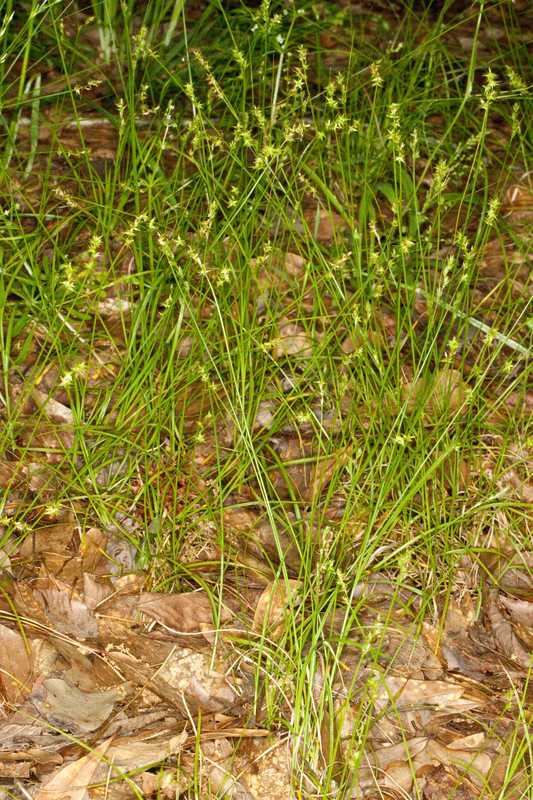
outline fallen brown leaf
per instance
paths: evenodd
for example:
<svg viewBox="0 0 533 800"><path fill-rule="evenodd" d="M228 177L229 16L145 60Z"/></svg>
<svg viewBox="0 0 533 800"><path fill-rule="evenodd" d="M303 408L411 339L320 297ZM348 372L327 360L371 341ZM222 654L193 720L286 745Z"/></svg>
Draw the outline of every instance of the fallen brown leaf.
<svg viewBox="0 0 533 800"><path fill-rule="evenodd" d="M407 409L411 413L417 409L423 407L425 417L434 420L447 413L455 414L464 407L468 394L466 385L459 370L443 369L429 379L421 378L412 383L404 385L403 398L407 405Z"/></svg>
<svg viewBox="0 0 533 800"><path fill-rule="evenodd" d="M0 762L0 777L5 778L29 778L32 765L32 761L4 762Z"/></svg>
<svg viewBox="0 0 533 800"><path fill-rule="evenodd" d="M342 236L348 228L346 221L339 213L319 207L308 207L304 212L304 218L311 233L315 237L318 242L325 243L330 242L337 236ZM303 225L300 223L297 227L303 230Z"/></svg>
<svg viewBox="0 0 533 800"><path fill-rule="evenodd" d="M34 596L36 600L42 607L44 615L52 628L75 638L83 640L96 638L98 634L98 624L93 612L82 599L69 592L69 587L60 585L40 590L35 589Z"/></svg>
<svg viewBox="0 0 533 800"><path fill-rule="evenodd" d="M258 600L254 616L252 629L258 633L262 633L270 639L275 641L281 638L285 630L287 617L291 613L297 600L297 595L300 585L299 581L290 579L286 580L273 581L263 592Z"/></svg>
<svg viewBox="0 0 533 800"><path fill-rule="evenodd" d="M291 252L286 252L284 260L284 264L286 272L293 277L301 277L304 273L306 262L302 256Z"/></svg>
<svg viewBox="0 0 533 800"><path fill-rule="evenodd" d="M140 594L138 609L158 622L175 631L182 633L201 632L203 624L214 628L213 605L208 595L203 590L178 594L164 594L144 592ZM224 623L231 619L232 615L231 611L225 606L220 606L220 622Z"/></svg>
<svg viewBox="0 0 533 800"><path fill-rule="evenodd" d="M28 699L28 703L36 709L42 717L53 725L64 729L77 736L97 730L110 716L117 701L122 695L121 690L113 689L102 692L83 692L60 677L49 677L36 687Z"/></svg>
<svg viewBox="0 0 533 800"><path fill-rule="evenodd" d="M526 627L533 628L533 603L526 600L522 600L500 594L499 597L499 601L508 612L513 621Z"/></svg>
<svg viewBox="0 0 533 800"><path fill-rule="evenodd" d="M310 358L313 351L313 339L301 326L288 320L280 322L278 335L273 350L273 356L278 359L287 356L297 356L301 358Z"/></svg>
<svg viewBox="0 0 533 800"><path fill-rule="evenodd" d="M52 421L61 424L71 426L74 422L73 414L70 408L54 399L35 387L30 394L38 409L42 411L45 416Z"/></svg>
<svg viewBox="0 0 533 800"><path fill-rule="evenodd" d="M20 633L0 624L0 684L4 699L11 704L21 703L31 693L32 667L32 655L29 642L24 640Z"/></svg>
<svg viewBox="0 0 533 800"><path fill-rule="evenodd" d="M532 666L532 655L522 644L520 640L514 631L511 622L504 615L501 611L498 605L498 591L492 590L489 594L485 607L485 612L489 624L499 649L501 653L526 669Z"/></svg>
<svg viewBox="0 0 533 800"><path fill-rule="evenodd" d="M75 531L75 523L72 515L68 520L51 525L34 529L24 540L18 550L18 555L25 559L33 558L37 556L43 557L45 561L48 554L54 554L64 555L65 551L74 535Z"/></svg>
<svg viewBox="0 0 533 800"><path fill-rule="evenodd" d="M463 775L459 775L453 770L452 770L440 764L437 766L431 766L428 771L423 775L424 781L423 796L423 800L444 800L444 798L453 798L453 800L478 800L479 796L479 792L472 784L465 782Z"/></svg>
<svg viewBox="0 0 533 800"><path fill-rule="evenodd" d="M35 795L35 800L87 800L88 795L87 790L93 779L98 768L106 754L110 744L110 739L91 752L79 759L59 769L44 785L40 787Z"/></svg>
<svg viewBox="0 0 533 800"><path fill-rule="evenodd" d="M112 774L122 774L133 770L144 769L165 760L171 756L175 755L180 751L187 740L187 733L183 732L170 737L164 736L154 737L152 732L145 740L141 736L113 740L107 751L107 756L112 766Z"/></svg>

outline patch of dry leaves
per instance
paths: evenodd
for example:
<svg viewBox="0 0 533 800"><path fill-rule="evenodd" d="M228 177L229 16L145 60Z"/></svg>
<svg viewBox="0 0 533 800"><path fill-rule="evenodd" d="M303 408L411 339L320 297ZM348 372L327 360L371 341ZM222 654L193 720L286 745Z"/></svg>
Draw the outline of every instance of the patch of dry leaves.
<svg viewBox="0 0 533 800"><path fill-rule="evenodd" d="M299 580L274 580L238 596L232 592L217 601L201 590L164 594L145 591L145 576L129 567L120 572L108 551L112 535L92 527L81 539L74 514L66 514L63 520L38 528L12 552L0 610L0 665L3 717L0 727L0 775L5 786L18 781L38 800L99 798L103 786L111 797L187 795L200 757L205 791L254 800L275 796L295 798L290 780L300 757L298 741L257 726L261 710L252 724L249 709L254 690L252 674L235 655L232 637L263 638L270 646L283 647L289 619L304 620L308 609ZM479 614L469 602L452 599L436 618L416 626L418 597L407 588L397 588L384 573L372 574L351 593L359 609L341 653L342 668L328 672L321 656L312 691L320 708L325 685L331 685L335 702L332 717L326 711L318 755L310 773L317 775L329 763L337 763L339 774L351 776L350 797L367 799L388 791L390 796L436 798L449 791L462 798L497 797L518 729L513 692L527 692L533 645L533 553L518 554L502 547L484 553L478 566L483 600ZM228 510L225 525L237 534L262 525L249 513ZM333 647L345 625L347 610L340 607L326 624L327 637ZM525 763L508 787L506 797L517 798L524 787ZM373 631L376 659L364 645L364 632ZM369 730L363 751L357 734L363 718ZM308 776L306 792L317 790Z"/></svg>

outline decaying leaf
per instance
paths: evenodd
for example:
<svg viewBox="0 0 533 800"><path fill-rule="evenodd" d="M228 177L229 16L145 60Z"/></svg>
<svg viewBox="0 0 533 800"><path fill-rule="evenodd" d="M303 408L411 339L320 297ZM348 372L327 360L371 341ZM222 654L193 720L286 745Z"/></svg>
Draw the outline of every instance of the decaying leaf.
<svg viewBox="0 0 533 800"><path fill-rule="evenodd" d="M175 648L158 672L158 676L177 691L185 700L186 707L196 711L211 712L220 712L230 708L237 702L243 699L242 687L239 687L241 698L221 670L216 669L212 663L210 654L191 650L187 648Z"/></svg>
<svg viewBox="0 0 533 800"><path fill-rule="evenodd" d="M208 595L202 590L177 594L164 594L144 592L140 595L138 609L144 613L170 629L183 633L197 632L202 630L203 625L214 627L213 604ZM225 622L232 618L232 612L224 606L220 606L220 621Z"/></svg>
<svg viewBox="0 0 533 800"><path fill-rule="evenodd" d="M0 685L2 689L2 694L9 703L14 704L22 702L31 692L32 656L29 642L24 640L19 632L12 630L4 625L0 625Z"/></svg>
<svg viewBox="0 0 533 800"><path fill-rule="evenodd" d="M286 272L293 277L301 277L304 273L306 261L301 255L290 252L286 252L284 260L284 264Z"/></svg>
<svg viewBox="0 0 533 800"><path fill-rule="evenodd" d="M533 628L533 602L518 599L500 594L499 597L499 601L508 612L512 620L513 621L525 627Z"/></svg>
<svg viewBox="0 0 533 800"><path fill-rule="evenodd" d="M282 637L286 626L286 621L297 600L297 595L300 584L298 580L287 579L273 582L266 588L258 599L253 622L253 630L258 633L262 633L269 638L275 641Z"/></svg>
<svg viewBox="0 0 533 800"><path fill-rule="evenodd" d="M32 398L37 406L45 415L49 419L54 422L65 425L72 426L74 422L73 414L70 408L54 399L35 387L32 391Z"/></svg>
<svg viewBox="0 0 533 800"><path fill-rule="evenodd" d="M247 742L247 746L239 750L233 766L233 773L238 775L243 783L249 790L254 800L270 800L275 797L280 800L291 797L293 793L291 781L291 748L289 743L272 736L265 740L255 738Z"/></svg>
<svg viewBox="0 0 533 800"><path fill-rule="evenodd" d="M113 740L107 754L112 766L113 773L124 773L134 770L146 768L165 760L180 751L188 738L188 733L184 732L173 736L160 736L154 739L153 735L144 739L142 737L117 739Z"/></svg>
<svg viewBox="0 0 533 800"><path fill-rule="evenodd" d="M117 701L121 695L121 691L112 689L102 692L83 692L60 677L49 677L34 689L28 701L46 721L75 735L79 736L96 730L108 719Z"/></svg>
<svg viewBox="0 0 533 800"><path fill-rule="evenodd" d="M490 579L500 590L513 597L533 601L533 552L513 553L508 553L496 550L489 550L480 554L480 559Z"/></svg>
<svg viewBox="0 0 533 800"><path fill-rule="evenodd" d="M310 207L304 210L304 217L312 236L314 236L318 242L329 242L336 237L341 237L348 228L346 221L338 212L325 209L321 207ZM296 227L303 231L303 226L300 221Z"/></svg>
<svg viewBox="0 0 533 800"><path fill-rule="evenodd" d="M41 602L46 617L51 627L74 638L84 640L98 637L98 626L97 621L92 610L88 608L85 602L73 595L69 596L68 587L62 588L51 587L47 589L35 590L34 594L36 599Z"/></svg>
<svg viewBox="0 0 533 800"><path fill-rule="evenodd" d="M278 333L273 350L273 356L278 359L287 356L296 356L307 359L311 357L313 352L313 339L301 326L289 320L283 320L279 326Z"/></svg>
<svg viewBox="0 0 533 800"><path fill-rule="evenodd" d="M407 405L408 412L412 413L419 408L423 408L423 412L426 418L436 420L444 414L454 414L464 407L468 396L468 390L460 372L453 369L442 369L430 378L421 378L403 387L403 398Z"/></svg>
<svg viewBox="0 0 533 800"><path fill-rule="evenodd" d="M48 554L59 554L63 555L75 532L75 526L73 517L65 521L35 529L27 536L19 548L18 555L24 558L33 558L37 556L44 557Z"/></svg>
<svg viewBox="0 0 533 800"><path fill-rule="evenodd" d="M106 754L111 742L109 740L81 758L59 769L36 793L35 800L88 800L88 787L93 781L96 772Z"/></svg>
<svg viewBox="0 0 533 800"><path fill-rule="evenodd" d="M532 664L532 654L525 648L516 634L510 621L504 615L498 606L498 593L494 590L490 592L486 605L486 610L487 618L500 651L507 657L519 664L527 670Z"/></svg>

